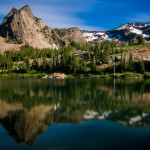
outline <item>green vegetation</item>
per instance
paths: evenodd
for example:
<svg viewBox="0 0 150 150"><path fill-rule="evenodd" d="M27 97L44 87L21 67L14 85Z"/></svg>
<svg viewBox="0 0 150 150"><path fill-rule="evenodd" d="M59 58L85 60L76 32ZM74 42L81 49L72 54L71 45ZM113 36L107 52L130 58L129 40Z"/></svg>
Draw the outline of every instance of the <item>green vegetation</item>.
<svg viewBox="0 0 150 150"><path fill-rule="evenodd" d="M12 79L23 78L27 79L30 78L28 79L33 78L40 78L46 75L45 73L33 73L35 74L31 73L27 73L23 74L19 73L11 73L7 74L8 73L4 74L0 74L0 78L7 79L11 78Z"/></svg>
<svg viewBox="0 0 150 150"><path fill-rule="evenodd" d="M143 36L139 36L138 39L138 44L142 44L143 46L144 42L144 37Z"/></svg>
<svg viewBox="0 0 150 150"><path fill-rule="evenodd" d="M138 37L134 39L130 39L128 43L129 46L138 45L144 45L145 41L143 36L141 35L138 36Z"/></svg>
<svg viewBox="0 0 150 150"><path fill-rule="evenodd" d="M42 19L35 17L35 22L38 23L40 23L38 22Z"/></svg>
<svg viewBox="0 0 150 150"><path fill-rule="evenodd" d="M143 41L142 37L139 37L139 44L134 45L129 42L129 44L112 41L99 42L82 44L82 45L73 41L69 45L61 47L58 49L52 50L54 49L44 49L40 50L27 45L22 46L20 51L7 51L3 54L0 55L0 78L38 78L50 73L57 72L62 72L68 74L70 74L68 78L73 76L78 77L78 76L82 78L81 76L90 78L97 77L102 77L106 78L111 77L114 71L113 69L115 64L116 73L124 73L120 75L116 75L116 77L123 77L121 76L127 77L126 72L132 72L136 74L143 74L146 78L149 75L144 75L144 73L149 71L149 65L141 57L141 60L137 62L133 58L132 50L135 49L146 48L150 48L150 44Z"/></svg>

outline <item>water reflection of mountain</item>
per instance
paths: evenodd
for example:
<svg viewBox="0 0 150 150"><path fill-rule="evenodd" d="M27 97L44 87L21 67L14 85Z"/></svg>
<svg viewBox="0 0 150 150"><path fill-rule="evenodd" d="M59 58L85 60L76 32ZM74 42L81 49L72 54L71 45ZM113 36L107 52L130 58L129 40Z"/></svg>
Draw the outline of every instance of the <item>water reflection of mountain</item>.
<svg viewBox="0 0 150 150"><path fill-rule="evenodd" d="M4 105L0 105L1 108L0 109L5 111L4 112L4 114L1 110L0 115L0 123L6 128L8 132L18 143L24 141L25 143L32 144L34 141L35 137L39 134L44 132L53 121L53 118L48 117L50 116L53 116L54 110L57 106L44 105L40 105L36 106L31 109L27 109L22 107L21 104L8 104L10 103L0 101L0 104L2 104Z"/></svg>
<svg viewBox="0 0 150 150"><path fill-rule="evenodd" d="M46 131L49 126L54 123L59 123L63 122L72 123L79 123L84 120L91 119L107 119L115 121L128 126L146 127L150 127L149 102L150 89L149 88L149 82L141 82L127 83L123 81L116 81L115 90L114 88L113 81L101 80L44 80L0 80L0 122L12 137L18 142L24 142L29 144L33 143L37 135Z"/></svg>

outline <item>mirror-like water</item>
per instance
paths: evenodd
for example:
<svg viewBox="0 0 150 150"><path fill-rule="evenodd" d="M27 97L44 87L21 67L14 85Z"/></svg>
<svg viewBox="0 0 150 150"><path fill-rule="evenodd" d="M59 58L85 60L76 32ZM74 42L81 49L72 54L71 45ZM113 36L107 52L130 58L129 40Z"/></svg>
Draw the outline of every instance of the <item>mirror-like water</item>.
<svg viewBox="0 0 150 150"><path fill-rule="evenodd" d="M136 81L112 80L88 80L84 79L80 80L40 80L0 80L0 149L53 149L64 150L69 149L73 150L82 149L126 149L142 149L149 146L150 134L150 81Z"/></svg>

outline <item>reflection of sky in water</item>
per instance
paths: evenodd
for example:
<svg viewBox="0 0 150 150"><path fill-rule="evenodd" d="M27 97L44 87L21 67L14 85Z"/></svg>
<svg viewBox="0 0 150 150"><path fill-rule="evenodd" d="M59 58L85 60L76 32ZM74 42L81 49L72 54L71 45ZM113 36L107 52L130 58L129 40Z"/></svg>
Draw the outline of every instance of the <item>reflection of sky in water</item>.
<svg viewBox="0 0 150 150"><path fill-rule="evenodd" d="M24 150L28 148L29 146L25 144L22 143L18 144L16 143L14 139L10 136L8 136L8 134L6 130L0 125L0 149L3 150L10 150L8 149L16 150L20 150L18 149Z"/></svg>
<svg viewBox="0 0 150 150"><path fill-rule="evenodd" d="M150 129L148 128L128 128L124 126L108 121L103 120L101 121L95 121L83 122L79 124L54 124L48 128L48 130L44 133L38 136L37 137L33 145L32 146L28 146L21 143L21 144L16 145L12 138L6 136L6 132L4 130L2 131L5 135L2 140L0 146L2 148L20 149L29 149L27 148L39 150L44 149L70 149L74 150L81 149L113 149L111 148L120 149L141 149L141 150L149 146L150 133Z"/></svg>

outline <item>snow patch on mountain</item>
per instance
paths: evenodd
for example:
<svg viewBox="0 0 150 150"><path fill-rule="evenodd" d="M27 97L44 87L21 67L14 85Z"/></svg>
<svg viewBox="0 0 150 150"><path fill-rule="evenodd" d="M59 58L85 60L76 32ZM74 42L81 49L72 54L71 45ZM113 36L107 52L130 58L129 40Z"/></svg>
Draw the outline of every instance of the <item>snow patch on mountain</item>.
<svg viewBox="0 0 150 150"><path fill-rule="evenodd" d="M137 35L141 35L147 40L149 40L150 36L150 23L127 23L129 24L125 24L121 26L119 26L119 27L112 30L100 32L98 31L88 31L84 30L82 31L83 35L83 36L87 42L96 40L103 41L108 40L123 41L127 41L132 37L137 37Z"/></svg>
<svg viewBox="0 0 150 150"><path fill-rule="evenodd" d="M105 34L106 33L100 32L99 32L95 34L100 35L101 35L101 36Z"/></svg>
<svg viewBox="0 0 150 150"><path fill-rule="evenodd" d="M150 36L146 34L143 34L144 39L145 38L149 38Z"/></svg>
<svg viewBox="0 0 150 150"><path fill-rule="evenodd" d="M127 25L123 25L119 27L115 30L122 30L127 29Z"/></svg>
<svg viewBox="0 0 150 150"><path fill-rule="evenodd" d="M112 35L110 34L106 35L108 34L104 34L102 37L102 40L111 40Z"/></svg>
<svg viewBox="0 0 150 150"><path fill-rule="evenodd" d="M84 32L86 33L83 33L84 38L85 36L86 41L89 41L87 42L92 41L93 41L99 38L96 36L95 35L95 34L91 32L92 33L88 32Z"/></svg>
<svg viewBox="0 0 150 150"><path fill-rule="evenodd" d="M135 33L139 35L141 35L143 32L141 30L131 27L130 26L130 31L133 33Z"/></svg>
<svg viewBox="0 0 150 150"><path fill-rule="evenodd" d="M104 35L106 33L100 32L89 32L85 31L83 34L83 36L86 40L87 42L92 41L99 39L99 37Z"/></svg>

